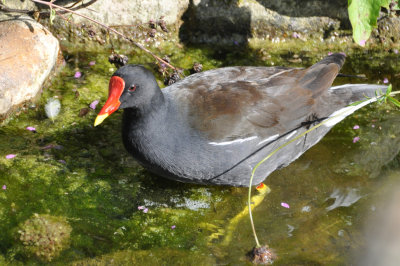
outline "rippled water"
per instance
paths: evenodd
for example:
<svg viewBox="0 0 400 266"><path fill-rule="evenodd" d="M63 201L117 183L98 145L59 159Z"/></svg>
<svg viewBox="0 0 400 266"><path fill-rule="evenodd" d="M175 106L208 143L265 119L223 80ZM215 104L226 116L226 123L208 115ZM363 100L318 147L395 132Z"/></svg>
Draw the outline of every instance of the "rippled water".
<svg viewBox="0 0 400 266"><path fill-rule="evenodd" d="M108 80L115 68L107 62L107 53L75 51L67 47L65 51L66 65L47 85L39 101L20 109L18 114L4 121L0 131L0 203L0 262L24 263L41 261L33 256L28 256L19 240L18 228L36 213L66 218L72 229L70 242L52 262L103 265L113 262L117 264L166 265L238 265L249 264L246 254L255 244L247 215L239 215L246 206L248 189L244 188L217 187L183 184L162 179L150 174L135 163L123 148L120 133L121 113L114 114L99 127L93 128L93 121L107 95ZM399 111L389 106L373 104L356 113L338 125L319 143L290 165L270 175L266 181L271 191L253 211L256 230L261 243L269 245L278 256L277 265L328 265L350 264L375 265L396 260L396 256L385 252L400 245L396 225L400 223L397 213L398 199L397 189L400 182L400 122ZM206 69L228 65L269 65L304 66L318 61L325 52L314 54L310 52L299 53L302 62L291 62L294 53L282 50L270 51L272 59L262 60L256 51L247 50L230 52L194 47L177 51L167 50L173 62L188 69L194 61L201 62ZM379 83L387 77L397 90L399 84L394 76L400 72L398 55L387 52L363 52L351 51L342 72L348 74L366 74L369 83ZM45 116L44 105L48 98L57 96L61 103L61 112L54 123ZM141 54L130 54L131 62L141 62L152 68L152 60ZM336 84L365 81L357 79L338 78ZM95 112L88 105L95 100L101 100ZM5 159L6 154L17 154L13 159ZM36 133L25 129L29 126L36 127ZM76 71L83 73L79 79L74 77ZM82 115L83 108L89 108L86 115ZM352 143L355 137L361 138L358 142ZM290 208L284 208L281 203L287 203Z"/></svg>

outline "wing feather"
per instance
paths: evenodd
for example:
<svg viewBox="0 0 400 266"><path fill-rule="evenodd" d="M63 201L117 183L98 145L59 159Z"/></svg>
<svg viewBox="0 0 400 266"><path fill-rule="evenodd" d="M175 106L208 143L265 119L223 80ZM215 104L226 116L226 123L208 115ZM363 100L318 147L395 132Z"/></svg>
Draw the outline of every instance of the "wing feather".
<svg viewBox="0 0 400 266"><path fill-rule="evenodd" d="M252 136L256 136L264 139L277 134L283 134L297 127L316 113L313 106L318 106L318 101L327 91L330 87L344 61L344 55L336 54L327 57L318 63L306 69L266 67L230 67L217 69L195 74L164 89L165 94L169 95L171 100L175 101L182 115L193 128L201 132L209 139L213 141L227 141Z"/></svg>

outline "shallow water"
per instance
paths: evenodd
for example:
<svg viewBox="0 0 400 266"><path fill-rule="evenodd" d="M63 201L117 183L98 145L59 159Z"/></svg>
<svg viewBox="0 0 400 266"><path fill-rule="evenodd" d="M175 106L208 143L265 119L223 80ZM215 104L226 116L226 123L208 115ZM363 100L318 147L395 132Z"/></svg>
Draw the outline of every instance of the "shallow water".
<svg viewBox="0 0 400 266"><path fill-rule="evenodd" d="M65 217L72 229L70 244L52 262L62 264L67 263L101 265L109 264L174 265L238 265L249 264L245 254L255 245L248 217L233 218L246 207L248 189L244 188L201 186L168 181L152 175L136 164L123 148L120 134L121 112L115 113L98 127L93 127L94 118L107 97L108 78L116 68L107 62L108 54L103 51L75 51L72 47L64 46L66 65L46 86L39 101L21 108L17 114L4 121L0 129L0 186L6 185L0 192L0 261L13 264L40 263L38 259L24 252L19 240L18 227L36 213ZM271 174L265 182L272 190L253 212L256 230L261 243L270 245L278 256L277 265L337 265L361 262L361 257L371 263L364 251L377 244L388 243L384 239L380 242L368 233L370 227L392 230L385 219L394 219L389 206L400 180L400 123L399 111L388 105L373 104L356 113L335 127L324 139L287 167ZM193 62L202 62L205 69L230 65L264 65L309 66L329 51L298 51L301 61L292 58L296 52L290 49L273 49L267 52L272 58L265 59L264 51L238 48L229 51L199 47L180 48L164 47L165 51L177 66L190 68ZM395 77L400 71L400 66L397 54L381 51L366 52L351 50L342 74L366 74L369 83L381 83L386 76L396 89L400 86ZM45 116L44 108L47 98L57 96L63 106L54 123ZM143 64L154 69L153 59L142 54L122 51L129 54L130 62ZM367 81L351 78L338 78L336 84L352 82L362 83ZM90 110L89 105L93 100L101 100L96 110ZM82 108L89 108L89 112L80 118L79 114ZM27 126L36 127L36 133L26 130ZM5 159L6 154L17 154L13 159ZM74 78L76 70L83 74L79 79ZM289 204L290 208L281 207L282 202ZM356 143L352 141L358 135L361 140ZM138 210L143 205L148 211ZM353 129L353 125L360 125L359 129ZM91 67L89 61L96 61Z"/></svg>

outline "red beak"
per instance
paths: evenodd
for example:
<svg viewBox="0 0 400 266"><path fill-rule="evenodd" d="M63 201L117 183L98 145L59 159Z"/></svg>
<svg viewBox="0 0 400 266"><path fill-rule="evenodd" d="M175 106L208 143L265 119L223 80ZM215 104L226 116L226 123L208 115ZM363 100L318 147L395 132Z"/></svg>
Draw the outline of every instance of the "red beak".
<svg viewBox="0 0 400 266"><path fill-rule="evenodd" d="M123 92L125 86L125 82L122 78L117 76L113 76L110 80L109 85L109 93L108 98L95 120L94 126L96 126L103 122L107 117L118 109L121 103L120 103L119 99Z"/></svg>

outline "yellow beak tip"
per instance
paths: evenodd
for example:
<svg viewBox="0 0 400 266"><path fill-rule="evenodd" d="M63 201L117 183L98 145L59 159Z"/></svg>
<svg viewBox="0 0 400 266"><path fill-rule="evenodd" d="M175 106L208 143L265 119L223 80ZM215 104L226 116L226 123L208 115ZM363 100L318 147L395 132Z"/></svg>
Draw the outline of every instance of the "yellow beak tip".
<svg viewBox="0 0 400 266"><path fill-rule="evenodd" d="M95 127L103 122L109 115L108 114L104 114L102 115L98 115L95 120L94 125Z"/></svg>

